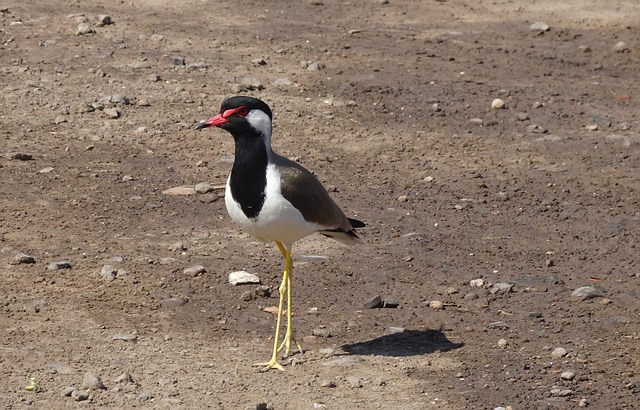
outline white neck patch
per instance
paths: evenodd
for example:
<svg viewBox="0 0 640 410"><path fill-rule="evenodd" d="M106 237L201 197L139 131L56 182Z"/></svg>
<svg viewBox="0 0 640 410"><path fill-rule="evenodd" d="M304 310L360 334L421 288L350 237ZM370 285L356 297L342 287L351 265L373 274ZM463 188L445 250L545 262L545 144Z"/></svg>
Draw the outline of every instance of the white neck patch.
<svg viewBox="0 0 640 410"><path fill-rule="evenodd" d="M249 113L245 118L254 129L260 133L264 135L267 147L270 147L270 141L272 130L272 126L271 121L269 117L266 113L261 110L257 109L252 109Z"/></svg>

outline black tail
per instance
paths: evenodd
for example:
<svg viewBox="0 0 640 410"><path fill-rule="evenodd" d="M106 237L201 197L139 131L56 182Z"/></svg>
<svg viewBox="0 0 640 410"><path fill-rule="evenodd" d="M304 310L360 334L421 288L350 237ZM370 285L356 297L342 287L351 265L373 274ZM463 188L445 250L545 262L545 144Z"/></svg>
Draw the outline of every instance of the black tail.
<svg viewBox="0 0 640 410"><path fill-rule="evenodd" d="M363 222L362 221L350 218L348 218L349 221L353 228L362 228L366 226L367 225Z"/></svg>

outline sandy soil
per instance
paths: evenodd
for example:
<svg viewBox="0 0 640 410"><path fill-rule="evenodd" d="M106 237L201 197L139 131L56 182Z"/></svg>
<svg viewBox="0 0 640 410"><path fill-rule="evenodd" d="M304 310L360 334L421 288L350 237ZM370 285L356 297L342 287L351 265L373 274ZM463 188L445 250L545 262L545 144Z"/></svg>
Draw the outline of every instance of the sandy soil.
<svg viewBox="0 0 640 410"><path fill-rule="evenodd" d="M0 407L15 409L31 408L396 409L573 409L631 409L640 407L639 194L640 5L634 1L388 1L152 1L4 1L0 11ZM347 213L369 224L359 231L368 244L350 249L315 235L295 247L294 322L306 353L293 355L284 372L260 372L251 364L269 358L273 334L275 297L254 296L255 285L233 287L227 281L228 272L243 269L257 274L270 289L278 287L282 262L275 246L256 242L235 227L226 214L220 188L206 194L168 195L166 189L205 182L223 186L232 161L233 140L221 130L193 131L194 124L216 113L223 98L239 93L257 96L270 104L275 113L274 149L313 170ZM365 309L364 302L377 295L400 302L397 308ZM207 271L195 276L183 270L201 264ZM547 32L529 29L539 20L551 26ZM114 24L98 25L99 15L110 15ZM585 285L590 298L571 296ZM495 98L504 100L504 109L491 109ZM86 19L88 34L76 33Z"/></svg>

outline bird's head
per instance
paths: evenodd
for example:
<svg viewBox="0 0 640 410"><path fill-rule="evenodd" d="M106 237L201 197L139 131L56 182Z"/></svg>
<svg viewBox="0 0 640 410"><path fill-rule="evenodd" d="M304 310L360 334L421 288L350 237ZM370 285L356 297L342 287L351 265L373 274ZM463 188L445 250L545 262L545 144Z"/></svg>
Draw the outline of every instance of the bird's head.
<svg viewBox="0 0 640 410"><path fill-rule="evenodd" d="M271 135L272 113L268 105L262 101L253 97L243 96L234 96L223 101L219 114L197 125L195 129L201 129L215 126L223 129L229 132L236 138L248 135L260 135L268 139Z"/></svg>

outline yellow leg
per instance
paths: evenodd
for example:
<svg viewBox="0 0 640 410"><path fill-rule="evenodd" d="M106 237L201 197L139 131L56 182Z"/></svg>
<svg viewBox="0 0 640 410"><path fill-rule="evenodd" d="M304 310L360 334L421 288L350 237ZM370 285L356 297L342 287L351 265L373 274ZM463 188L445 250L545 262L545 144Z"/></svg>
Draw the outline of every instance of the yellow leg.
<svg viewBox="0 0 640 410"><path fill-rule="evenodd" d="M291 281L293 265L290 251L286 249L282 243L277 241L275 242L285 259L285 265L282 282L279 288L279 301L273 351L271 359L269 362L255 364L266 369L272 369L285 370L277 359L277 354L285 347L285 357L289 355L291 342L295 343L302 353L301 345L294 339L291 318L291 306L292 300L291 296L292 280ZM283 342L278 346L280 335L281 320L283 312L285 293L287 298L287 330Z"/></svg>
<svg viewBox="0 0 640 410"><path fill-rule="evenodd" d="M278 353L284 349L284 357L288 357L290 353L292 341L297 347L299 352L303 353L302 347L295 339L292 323L292 293L293 271L293 265L291 253L283 247L279 249L282 251L285 257L285 269L287 273L286 277L287 281L287 324L287 331L281 344L278 348Z"/></svg>

